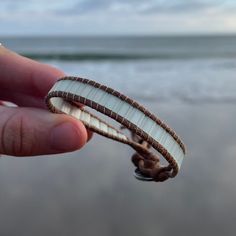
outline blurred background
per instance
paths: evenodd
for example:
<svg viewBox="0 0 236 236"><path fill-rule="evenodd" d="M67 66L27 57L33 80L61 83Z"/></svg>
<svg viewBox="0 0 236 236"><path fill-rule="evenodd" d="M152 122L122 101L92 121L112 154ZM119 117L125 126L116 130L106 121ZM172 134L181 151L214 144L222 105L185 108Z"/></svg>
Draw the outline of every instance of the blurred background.
<svg viewBox="0 0 236 236"><path fill-rule="evenodd" d="M235 235L236 201L236 135L235 131L236 101L236 1L228 0L148 0L144 1L132 0L68 0L64 1L28 0L1 0L0 9L0 41L7 47L24 55L58 67L71 75L86 77L110 86L135 99L147 107L168 124L182 137L187 147L188 152L178 176L163 183L143 183L135 179L132 174L134 169L130 161L133 152L129 147L96 135L90 143L81 151L52 157L26 158L2 157L0 163L0 235L58 235L114 235L143 235L147 236L166 235Z"/></svg>

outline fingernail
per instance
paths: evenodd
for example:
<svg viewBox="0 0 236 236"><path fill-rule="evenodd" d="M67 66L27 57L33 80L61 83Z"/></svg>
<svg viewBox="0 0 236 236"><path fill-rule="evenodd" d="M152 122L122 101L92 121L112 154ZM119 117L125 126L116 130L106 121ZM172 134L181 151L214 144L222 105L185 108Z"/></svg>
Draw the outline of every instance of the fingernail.
<svg viewBox="0 0 236 236"><path fill-rule="evenodd" d="M65 152L73 151L79 148L81 146L79 145L81 136L76 126L68 122L67 123L63 123L53 128L51 132L50 142L51 144L51 148L58 151Z"/></svg>

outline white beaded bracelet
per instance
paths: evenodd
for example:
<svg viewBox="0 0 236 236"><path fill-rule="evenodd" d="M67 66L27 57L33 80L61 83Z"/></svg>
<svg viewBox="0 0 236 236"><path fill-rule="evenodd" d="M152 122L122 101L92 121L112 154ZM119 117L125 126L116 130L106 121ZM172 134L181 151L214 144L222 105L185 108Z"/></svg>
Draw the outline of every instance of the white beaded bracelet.
<svg viewBox="0 0 236 236"><path fill-rule="evenodd" d="M184 145L180 139L168 126L142 106L133 100L110 88L93 81L87 79L76 77L65 77L58 80L49 92L46 98L46 103L48 107L52 112L68 114L81 121L90 129L102 135L112 139L129 145L137 151L132 157L132 162L136 167L135 178L146 181L154 181L159 182L175 176L179 170L185 154L185 149ZM115 120L132 132L132 138L129 138L119 130L87 111L78 105L78 103L92 108ZM159 157L150 151L151 146L164 157L170 163L166 166L161 166Z"/></svg>

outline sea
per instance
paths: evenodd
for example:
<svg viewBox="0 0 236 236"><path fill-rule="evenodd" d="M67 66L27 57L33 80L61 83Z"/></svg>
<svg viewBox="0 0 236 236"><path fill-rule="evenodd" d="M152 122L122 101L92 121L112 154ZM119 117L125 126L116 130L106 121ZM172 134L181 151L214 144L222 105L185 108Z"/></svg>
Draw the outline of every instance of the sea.
<svg viewBox="0 0 236 236"><path fill-rule="evenodd" d="M127 95L136 99L151 101L166 102L171 100L190 103L207 102L213 103L232 102L236 102L236 84L235 80L236 58L236 36L220 36L167 36L157 37L153 36L139 37L51 37L4 37L0 39L4 45L21 54L40 61L51 64L63 70L69 75L84 77L91 79L112 87Z"/></svg>
<svg viewBox="0 0 236 236"><path fill-rule="evenodd" d="M133 177L134 167L130 160L134 152L130 147L95 134L85 147L75 152L36 157L25 157L17 158L5 156L0 157L0 235L49 236L81 235L86 236L119 236L123 235L142 236L167 236L171 235L192 236L234 236L236 231L236 133L235 129L236 105L236 36L230 35L206 36L117 37L0 37L1 43L10 49L28 57L59 68L70 75L88 78L109 86L138 101L174 129L186 145L187 153L177 176L163 183L141 182Z"/></svg>

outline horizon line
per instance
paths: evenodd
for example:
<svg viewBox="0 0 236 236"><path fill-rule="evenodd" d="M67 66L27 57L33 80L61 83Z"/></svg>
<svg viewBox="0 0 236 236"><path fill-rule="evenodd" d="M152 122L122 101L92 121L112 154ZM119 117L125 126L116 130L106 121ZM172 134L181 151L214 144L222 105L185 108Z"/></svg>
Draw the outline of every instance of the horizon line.
<svg viewBox="0 0 236 236"><path fill-rule="evenodd" d="M205 33L176 33L156 34L24 34L26 35L20 34L9 34L1 35L0 38L31 38L42 37L46 38L55 37L65 38L70 37L92 38L97 38L101 37L101 38L105 37L109 38L118 37L116 38L123 37L212 37L229 36L233 37L236 36L236 32L223 32L207 33L203 32Z"/></svg>

